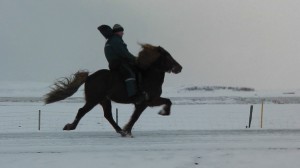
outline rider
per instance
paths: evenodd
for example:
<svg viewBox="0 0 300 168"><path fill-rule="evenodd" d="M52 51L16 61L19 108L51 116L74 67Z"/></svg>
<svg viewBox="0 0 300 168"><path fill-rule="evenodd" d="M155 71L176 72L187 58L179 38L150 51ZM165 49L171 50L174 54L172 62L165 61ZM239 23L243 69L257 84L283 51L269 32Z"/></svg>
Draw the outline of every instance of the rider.
<svg viewBox="0 0 300 168"><path fill-rule="evenodd" d="M114 70L118 70L125 78L125 82L128 95L128 97L136 99L135 100L135 104L140 104L147 100L148 95L144 92L140 92L137 88L137 84L136 75L132 67L136 66L136 57L129 52L127 48L127 46L124 42L122 38L124 33L124 29L121 25L117 24L116 23L113 27L112 32L113 30L113 36L109 37L106 43L104 48L106 59L108 60L109 64L109 69Z"/></svg>

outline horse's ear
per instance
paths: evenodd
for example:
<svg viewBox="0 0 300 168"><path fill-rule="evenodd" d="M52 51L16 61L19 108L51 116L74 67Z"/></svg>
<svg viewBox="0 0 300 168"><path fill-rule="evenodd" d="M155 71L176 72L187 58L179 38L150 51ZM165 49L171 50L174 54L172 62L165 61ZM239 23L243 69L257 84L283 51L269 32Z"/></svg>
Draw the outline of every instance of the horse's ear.
<svg viewBox="0 0 300 168"><path fill-rule="evenodd" d="M164 49L160 46L157 47L158 52L160 52L160 53L164 51Z"/></svg>
<svg viewBox="0 0 300 168"><path fill-rule="evenodd" d="M145 44L138 42L138 46L139 45L142 47L140 48L144 48L144 46Z"/></svg>

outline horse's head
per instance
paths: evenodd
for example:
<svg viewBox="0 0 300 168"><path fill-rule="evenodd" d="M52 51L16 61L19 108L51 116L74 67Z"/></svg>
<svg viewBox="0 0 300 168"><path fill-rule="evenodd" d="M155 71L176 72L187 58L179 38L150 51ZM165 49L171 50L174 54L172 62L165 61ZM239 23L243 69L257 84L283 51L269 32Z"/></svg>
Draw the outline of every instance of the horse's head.
<svg viewBox="0 0 300 168"><path fill-rule="evenodd" d="M157 49L160 55L160 56L157 61L158 63L165 72L171 72L176 74L181 72L182 68L182 67L170 54L170 53L163 48L159 46L158 45Z"/></svg>
<svg viewBox="0 0 300 168"><path fill-rule="evenodd" d="M182 68L182 67L170 54L170 53L163 48L159 46L158 47L150 45L151 44L145 44L141 45L143 49L144 50L140 51L138 59L139 65L142 68L146 69L150 67L151 66L155 66L156 68L165 72L172 72L176 74L181 72Z"/></svg>

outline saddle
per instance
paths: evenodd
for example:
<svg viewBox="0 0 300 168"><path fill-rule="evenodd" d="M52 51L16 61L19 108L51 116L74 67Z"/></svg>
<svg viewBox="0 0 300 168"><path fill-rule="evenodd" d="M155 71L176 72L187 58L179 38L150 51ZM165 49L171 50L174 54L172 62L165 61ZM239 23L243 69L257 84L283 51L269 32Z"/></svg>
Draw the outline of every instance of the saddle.
<svg viewBox="0 0 300 168"><path fill-rule="evenodd" d="M136 79L137 88L139 91L143 91L144 90L143 81L143 75L142 71L137 68L133 68L133 72L135 73ZM125 81L127 79L126 75L125 75L120 71L122 70L116 69L110 69L111 72L116 75L119 76L122 81Z"/></svg>

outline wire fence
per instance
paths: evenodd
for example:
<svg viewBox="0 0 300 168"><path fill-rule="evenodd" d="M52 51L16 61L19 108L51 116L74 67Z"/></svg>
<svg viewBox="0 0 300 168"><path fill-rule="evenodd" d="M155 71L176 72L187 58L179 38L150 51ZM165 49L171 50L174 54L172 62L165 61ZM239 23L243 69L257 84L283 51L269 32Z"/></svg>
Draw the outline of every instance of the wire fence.
<svg viewBox="0 0 300 168"><path fill-rule="evenodd" d="M134 130L212 130L235 129L245 129L249 119L250 105L173 105L171 116L161 116L157 114L161 107L147 108L134 126ZM44 106L38 103L15 103L4 103L0 104L0 132L32 132L39 131L48 131L53 132L62 131L64 125L73 121L79 108L84 104L80 103L60 103ZM267 104L265 106L263 122L263 129L296 129L300 128L300 104L285 105ZM112 127L104 117L101 106L97 106L84 116L77 127L76 131L114 131ZM134 109L133 105L125 105L113 104L113 114L116 119L116 109L118 109L118 120L121 127L127 123ZM260 129L260 105L254 105L252 124L250 129ZM40 125L39 122L39 110L40 112Z"/></svg>

